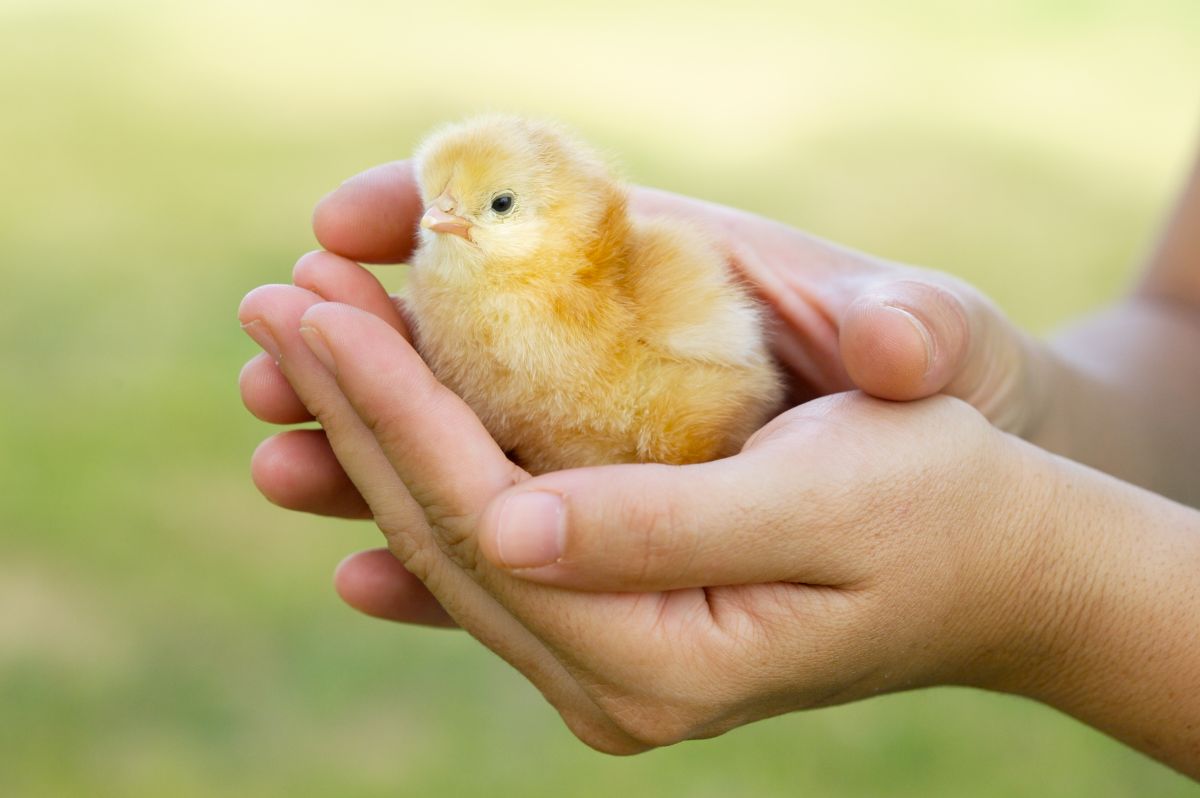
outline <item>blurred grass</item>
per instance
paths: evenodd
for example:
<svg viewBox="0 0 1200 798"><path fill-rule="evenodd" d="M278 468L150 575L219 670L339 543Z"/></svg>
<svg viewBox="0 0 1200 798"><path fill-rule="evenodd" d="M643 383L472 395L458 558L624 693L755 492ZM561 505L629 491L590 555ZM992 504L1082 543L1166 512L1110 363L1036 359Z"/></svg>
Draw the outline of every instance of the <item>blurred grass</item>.
<svg viewBox="0 0 1200 798"><path fill-rule="evenodd" d="M1200 63L1200 8L1193 0L1010 2L828 3L757 0L719 11L678 0L648 6L628 0L563 8L547 3L178 3L9 0L0 7L0 271L5 281L0 343L5 373L0 412L0 796L656 795L1189 795L1198 792L1181 778L1062 716L1022 700L962 690L928 691L788 717L625 761L600 756L573 740L531 687L463 635L372 623L339 606L327 583L340 556L377 540L365 526L292 515L265 505L246 479L247 455L267 430L241 410L233 378L253 349L233 321L238 298L257 283L287 280L292 260L314 244L306 224L313 202L349 173L405 154L431 124L482 109L509 109L565 119L621 159L633 179L755 210L878 254L950 270L978 284L1024 325L1040 331L1117 296L1129 280L1187 160L1195 131Z"/></svg>

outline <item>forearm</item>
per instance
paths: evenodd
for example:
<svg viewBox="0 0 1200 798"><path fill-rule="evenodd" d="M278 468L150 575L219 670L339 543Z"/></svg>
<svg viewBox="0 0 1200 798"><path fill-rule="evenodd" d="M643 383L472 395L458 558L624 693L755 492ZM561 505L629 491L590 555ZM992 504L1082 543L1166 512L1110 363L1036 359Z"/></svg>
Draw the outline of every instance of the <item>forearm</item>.
<svg viewBox="0 0 1200 798"><path fill-rule="evenodd" d="M1039 446L1192 506L1200 505L1200 307L1146 296L1135 296L1118 305L1069 327L1051 340L1043 354L1046 360L1043 412L1027 437Z"/></svg>
<svg viewBox="0 0 1200 798"><path fill-rule="evenodd" d="M1040 420L1026 437L1044 447L1194 506L1200 506L1200 424L1196 423L1200 404L1200 161L1198 157L1133 294L1119 305L1073 325L1035 353L1033 370L1040 379Z"/></svg>
<svg viewBox="0 0 1200 798"><path fill-rule="evenodd" d="M1200 777L1200 603L1200 513L1079 466L1059 460L1051 478L1056 501L1041 530L1048 542L1047 572L1058 572L1049 583L1051 596L1033 597L1052 642L1040 664L1028 670L1035 680L1022 691L1058 708L1195 777Z"/></svg>

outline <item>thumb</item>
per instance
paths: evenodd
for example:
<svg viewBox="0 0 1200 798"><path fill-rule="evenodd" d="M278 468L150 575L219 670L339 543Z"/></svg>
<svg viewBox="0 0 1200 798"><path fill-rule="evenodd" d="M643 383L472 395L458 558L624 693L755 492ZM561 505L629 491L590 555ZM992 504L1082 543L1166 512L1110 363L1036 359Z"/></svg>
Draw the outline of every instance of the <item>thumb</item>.
<svg viewBox="0 0 1200 798"><path fill-rule="evenodd" d="M839 346L847 372L856 385L865 392L880 398L903 401L926 397L941 391L960 371L970 346L971 330L964 304L950 291L932 283L910 280L900 280L873 286L855 298L846 309L840 325Z"/></svg>
<svg viewBox="0 0 1200 798"><path fill-rule="evenodd" d="M496 497L481 518L478 536L479 551L492 563L525 579L577 589L605 591L657 591L694 587L783 581L833 585L845 577L836 566L845 556L825 535L795 534L806 525L797 506L821 513L820 477L806 478L797 471L818 471L801 463L803 447L782 444L757 446L733 458L683 467L648 464L603 466L551 473L527 480ZM814 495L797 500L797 492Z"/></svg>
<svg viewBox="0 0 1200 798"><path fill-rule="evenodd" d="M1003 430L1020 434L1038 410L1038 381L1032 377L1041 359L1039 346L1013 325L992 303L968 285L943 277L936 279L905 279L880 283L867 288L847 305L840 323L839 348L847 373L858 388L876 397L898 401L914 400L942 392L970 403Z"/></svg>

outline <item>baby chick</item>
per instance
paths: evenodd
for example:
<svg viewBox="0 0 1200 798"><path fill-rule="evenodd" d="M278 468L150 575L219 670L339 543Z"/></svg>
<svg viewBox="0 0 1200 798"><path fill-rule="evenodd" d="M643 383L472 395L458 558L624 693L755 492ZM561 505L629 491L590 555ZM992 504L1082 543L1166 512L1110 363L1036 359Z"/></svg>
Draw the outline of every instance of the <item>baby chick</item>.
<svg viewBox="0 0 1200 798"><path fill-rule="evenodd" d="M635 218L628 212L626 192L593 151L553 124L495 115L450 126L431 134L414 157L425 212L407 286L418 348L437 377L467 402L502 448L532 474L578 466L631 462L694 463L732 455L779 407L783 385L765 346L760 314L751 298L731 279L723 255L700 231L679 220Z"/></svg>

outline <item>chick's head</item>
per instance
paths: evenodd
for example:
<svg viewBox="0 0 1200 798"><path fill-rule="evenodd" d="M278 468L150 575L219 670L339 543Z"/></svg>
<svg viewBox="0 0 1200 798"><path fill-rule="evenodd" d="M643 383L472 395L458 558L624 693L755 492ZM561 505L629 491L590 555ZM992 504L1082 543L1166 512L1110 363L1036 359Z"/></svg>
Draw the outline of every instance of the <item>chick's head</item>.
<svg viewBox="0 0 1200 798"><path fill-rule="evenodd" d="M423 246L449 247L457 257L482 261L528 257L544 247L569 246L592 237L619 192L600 157L555 125L507 116L489 116L463 122L438 130L421 145L415 157L416 176L425 208L421 233Z"/></svg>

